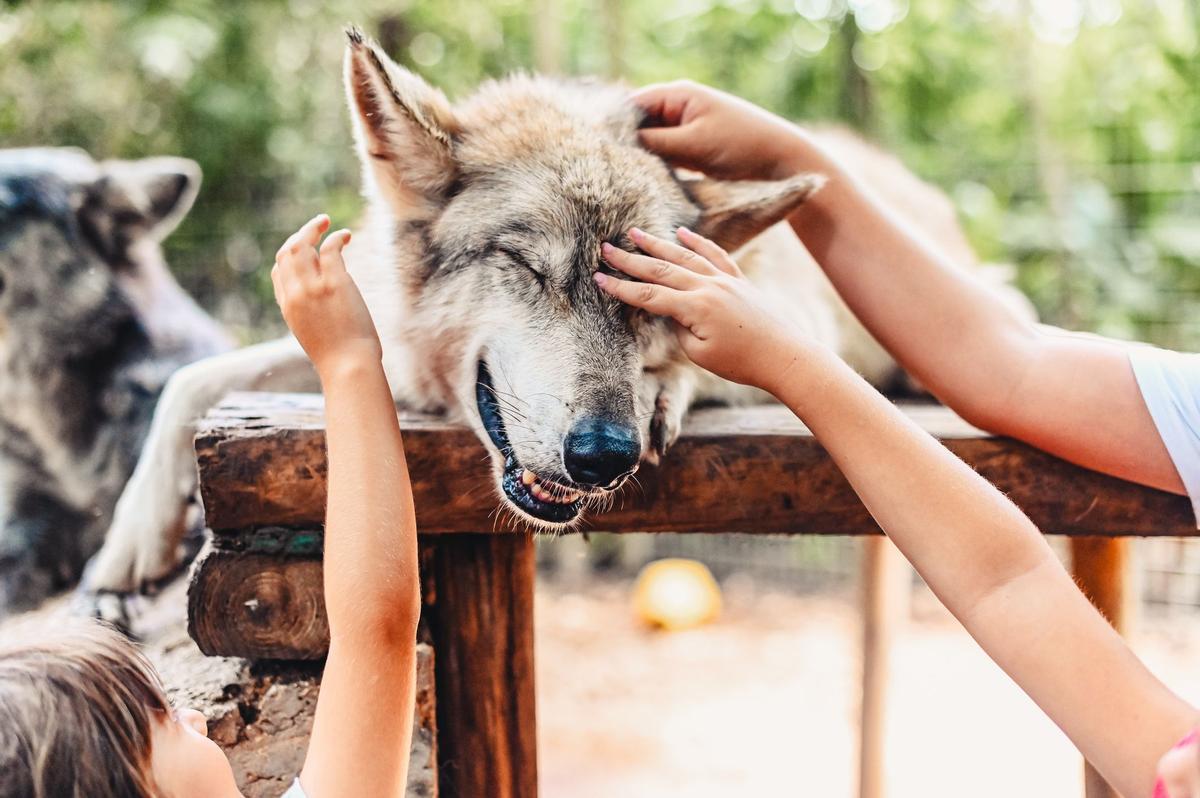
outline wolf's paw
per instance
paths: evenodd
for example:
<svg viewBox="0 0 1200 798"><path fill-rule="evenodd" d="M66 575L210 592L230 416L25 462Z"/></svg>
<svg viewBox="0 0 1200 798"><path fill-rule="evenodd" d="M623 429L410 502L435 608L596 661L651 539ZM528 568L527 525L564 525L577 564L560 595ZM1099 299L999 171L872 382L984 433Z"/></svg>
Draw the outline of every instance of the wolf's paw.
<svg viewBox="0 0 1200 798"><path fill-rule="evenodd" d="M646 460L657 466L670 447L677 439L681 431L683 419L688 409L688 399L682 392L673 390L669 387L664 387L657 395L650 425L650 445Z"/></svg>
<svg viewBox="0 0 1200 798"><path fill-rule="evenodd" d="M179 543L185 523L185 507L160 507L161 512L154 512L151 506L143 505L147 510L141 514L117 513L103 545L87 566L84 585L90 591L96 593L129 594L144 590L174 573L180 562Z"/></svg>
<svg viewBox="0 0 1200 798"><path fill-rule="evenodd" d="M91 590L85 583L81 584L72 595L69 606L71 613L77 617L91 618L105 622L128 637L133 637L132 629L134 622L140 613L138 601L138 597L133 594Z"/></svg>

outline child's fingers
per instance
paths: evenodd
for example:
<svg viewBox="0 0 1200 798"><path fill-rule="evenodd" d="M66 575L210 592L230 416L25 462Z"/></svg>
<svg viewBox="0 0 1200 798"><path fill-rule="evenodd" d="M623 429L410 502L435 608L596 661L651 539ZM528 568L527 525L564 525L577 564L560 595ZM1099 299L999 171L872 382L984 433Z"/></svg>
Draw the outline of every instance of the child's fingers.
<svg viewBox="0 0 1200 798"><path fill-rule="evenodd" d="M687 248L654 236L634 227L629 233L634 242L645 252L652 256L677 265L697 274L717 274L717 269L700 255Z"/></svg>
<svg viewBox="0 0 1200 798"><path fill-rule="evenodd" d="M695 134L686 125L675 127L661 127L643 128L637 131L639 143L643 148L657 155L672 165L687 167L696 166L695 147Z"/></svg>
<svg viewBox="0 0 1200 798"><path fill-rule="evenodd" d="M661 83L649 85L637 90L630 95L630 100L644 111L646 118L645 124L656 127L677 125L681 123L687 106L688 92L681 90L679 83Z"/></svg>
<svg viewBox="0 0 1200 798"><path fill-rule="evenodd" d="M319 276L319 267L317 250L306 244L301 244L293 250L289 249L276 263L276 267L285 283L298 280L306 282L314 280Z"/></svg>
<svg viewBox="0 0 1200 798"><path fill-rule="evenodd" d="M270 274L274 296L278 304L281 304L282 292L282 278L280 265L276 264L271 269Z"/></svg>
<svg viewBox="0 0 1200 798"><path fill-rule="evenodd" d="M626 281L596 271L593 276L596 282L603 291L625 303L645 310L653 314L672 317L681 323L680 316L684 313L686 302L684 292L651 283Z"/></svg>
<svg viewBox="0 0 1200 798"><path fill-rule="evenodd" d="M663 260L628 252L606 243L601 247L604 259L615 268L633 277L652 283L675 289L685 290L695 286L696 278L694 274Z"/></svg>
<svg viewBox="0 0 1200 798"><path fill-rule="evenodd" d="M343 229L329 235L321 244L319 251L319 259L322 272L327 273L334 271L345 271L345 265L342 253L343 248L350 242L351 234L350 230Z"/></svg>
<svg viewBox="0 0 1200 798"><path fill-rule="evenodd" d="M709 239L685 227L680 227L677 232L682 242L689 248L696 252L721 271L732 276L740 276L741 272L736 263L724 249Z"/></svg>
<svg viewBox="0 0 1200 798"><path fill-rule="evenodd" d="M276 263L285 257L299 255L305 247L315 249L320 237L330 224L330 218L324 214L319 214L310 220L288 238L276 253Z"/></svg>
<svg viewBox="0 0 1200 798"><path fill-rule="evenodd" d="M302 227L301 231L303 243L307 244L315 248L324 232L328 229L331 223L330 217L326 214L322 214L317 215Z"/></svg>

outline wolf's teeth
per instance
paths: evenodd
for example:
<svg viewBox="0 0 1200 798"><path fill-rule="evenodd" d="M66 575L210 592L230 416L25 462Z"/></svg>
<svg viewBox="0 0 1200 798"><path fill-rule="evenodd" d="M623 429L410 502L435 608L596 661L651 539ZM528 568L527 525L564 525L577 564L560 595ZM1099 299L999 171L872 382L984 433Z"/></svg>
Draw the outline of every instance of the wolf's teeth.
<svg viewBox="0 0 1200 798"><path fill-rule="evenodd" d="M564 504L571 504L581 499L582 493L554 483L541 483L537 475L525 468L522 474L521 481L527 488L530 494L540 501L549 503Z"/></svg>

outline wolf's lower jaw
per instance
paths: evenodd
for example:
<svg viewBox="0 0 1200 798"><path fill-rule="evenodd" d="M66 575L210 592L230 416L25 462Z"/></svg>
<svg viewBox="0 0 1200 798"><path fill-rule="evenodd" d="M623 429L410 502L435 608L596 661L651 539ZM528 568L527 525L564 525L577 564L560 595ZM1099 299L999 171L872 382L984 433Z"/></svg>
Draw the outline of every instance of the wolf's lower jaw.
<svg viewBox="0 0 1200 798"><path fill-rule="evenodd" d="M549 530L563 530L578 520L587 501L591 497L589 493L540 476L525 468L518 460L510 444L500 410L500 403L495 392L487 366L481 358L478 365L476 389L477 410L488 436L504 460L503 470L500 476L500 484L505 503L516 511L517 515L537 527Z"/></svg>
<svg viewBox="0 0 1200 798"><path fill-rule="evenodd" d="M524 467L517 458L510 444L496 393L486 363L480 358L477 372L476 395L477 409L488 437L504 461L499 479L504 504L514 510L517 517L539 530L553 533L570 530L581 518L584 510L589 506L603 508L621 487L632 472L603 488L591 489L542 476Z"/></svg>
<svg viewBox="0 0 1200 798"><path fill-rule="evenodd" d="M569 498L564 488L540 480L533 474L533 481L527 482L529 471L523 467L511 452L507 454L501 481L501 487L506 501L523 515L529 517L534 523L557 528L566 526L578 519L584 506L584 496L576 491Z"/></svg>

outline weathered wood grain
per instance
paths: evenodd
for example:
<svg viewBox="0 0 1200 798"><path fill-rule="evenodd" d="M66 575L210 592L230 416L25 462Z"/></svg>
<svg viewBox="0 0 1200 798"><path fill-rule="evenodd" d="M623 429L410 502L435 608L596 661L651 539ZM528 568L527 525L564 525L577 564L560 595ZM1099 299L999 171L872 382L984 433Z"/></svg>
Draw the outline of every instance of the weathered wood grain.
<svg viewBox="0 0 1200 798"><path fill-rule="evenodd" d="M301 558L284 558L277 555L216 550L203 555L195 566L188 592L188 632L203 653L212 656L236 656L251 659L309 660L322 658L328 649L329 631L323 596L321 560Z"/></svg>
<svg viewBox="0 0 1200 798"><path fill-rule="evenodd" d="M701 409L690 416L681 437L659 468L644 467L608 513L590 517L588 528L620 532L726 532L804 534L871 534L879 530L823 448L784 407ZM322 406L318 395L232 394L204 420L195 441L208 524L221 535L266 526L314 527L322 523L326 484ZM1108 536L1137 535L1195 536L1197 531L1187 499L1082 469L1017 442L984 435L939 406L905 405L904 411L1005 492L1047 533ZM510 530L505 514L497 514L498 501L483 446L471 431L431 417L401 414L420 530L427 534Z"/></svg>
<svg viewBox="0 0 1200 798"><path fill-rule="evenodd" d="M439 794L453 798L536 798L537 786L533 618L535 555L531 536L466 534L422 539L421 547L424 602L423 621L436 652L437 723L439 731Z"/></svg>
<svg viewBox="0 0 1200 798"><path fill-rule="evenodd" d="M439 738L439 791L442 796L521 798L536 795L536 753L533 633L534 547L528 535L463 535L422 537L423 633L434 646ZM189 633L205 654L250 659L316 660L324 657L330 644L322 591L321 560L259 553L212 550L197 563L188 594Z"/></svg>

